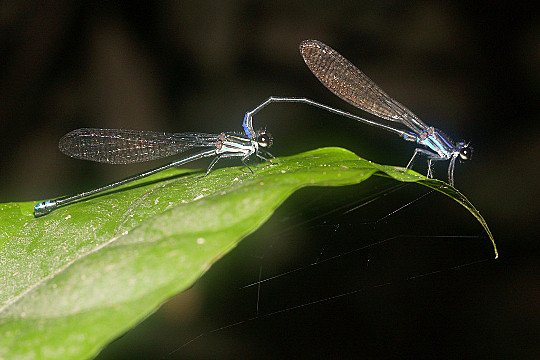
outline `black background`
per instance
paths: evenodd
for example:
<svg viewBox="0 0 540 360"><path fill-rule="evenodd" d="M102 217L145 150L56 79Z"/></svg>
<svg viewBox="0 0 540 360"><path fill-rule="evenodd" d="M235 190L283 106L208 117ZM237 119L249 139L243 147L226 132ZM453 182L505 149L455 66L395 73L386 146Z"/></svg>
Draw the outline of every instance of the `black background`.
<svg viewBox="0 0 540 360"><path fill-rule="evenodd" d="M539 280L537 244L538 200L538 95L540 80L540 25L533 10L515 2L393 1L369 2L222 1L90 2L57 1L54 5L8 1L1 3L0 59L0 200L4 202L42 199L78 192L134 173L149 166L110 167L69 159L56 150L58 138L78 127L217 132L239 130L244 113L271 95L308 97L350 111L355 111L323 87L308 70L298 52L298 43L307 38L319 39L340 52L427 123L442 129L454 139L469 139L475 150L472 161L456 165L456 186L478 207L491 227L499 247L500 260L491 260L489 242L474 219L452 201L432 193L375 225L362 222L379 219L427 192L414 185L389 193L392 182L377 178L355 188L302 190L285 203L268 223L222 260L190 290L174 298L141 325L109 346L99 358L160 358L202 333L206 335L171 354L169 358L534 358L538 357ZM273 105L255 118L255 127L266 127L275 135L275 156L289 155L323 146L342 146L378 163L405 165L414 148L393 135L302 105ZM255 316L257 291L237 289L257 279L262 264L264 278L397 236L401 237L269 282L261 288L260 314L306 305L219 331L211 330ZM353 212L325 213L382 189L386 197ZM355 293L315 304L309 303L351 291ZM449 238L442 235L472 235L472 239ZM443 166L434 175L445 180Z"/></svg>

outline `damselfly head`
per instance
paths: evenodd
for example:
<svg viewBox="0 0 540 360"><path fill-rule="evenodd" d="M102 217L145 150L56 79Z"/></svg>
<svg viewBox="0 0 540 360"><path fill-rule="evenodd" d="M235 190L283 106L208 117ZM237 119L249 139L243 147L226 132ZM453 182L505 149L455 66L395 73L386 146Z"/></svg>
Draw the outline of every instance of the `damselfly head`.
<svg viewBox="0 0 540 360"><path fill-rule="evenodd" d="M470 145L463 142L460 142L457 144L459 148L459 155L462 160L470 160L472 156L473 150L473 148L469 146Z"/></svg>
<svg viewBox="0 0 540 360"><path fill-rule="evenodd" d="M257 142L259 146L265 148L269 148L273 143L273 139L272 135L264 130L261 130L257 131Z"/></svg>

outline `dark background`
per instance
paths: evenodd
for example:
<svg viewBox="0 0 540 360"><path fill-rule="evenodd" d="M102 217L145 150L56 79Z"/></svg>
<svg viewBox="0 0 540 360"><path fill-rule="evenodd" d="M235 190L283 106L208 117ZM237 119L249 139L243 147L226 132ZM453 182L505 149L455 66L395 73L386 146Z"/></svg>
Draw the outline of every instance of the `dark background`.
<svg viewBox="0 0 540 360"><path fill-rule="evenodd" d="M430 125L440 128L455 139L469 139L475 151L471 162L456 165L456 186L478 207L491 227L500 250L500 260L492 260L489 241L473 218L452 201L434 193L415 201L427 191L413 184L391 193L392 181L373 179L360 186L337 189L305 189L291 197L271 220L218 263L193 288L169 301L154 315L102 352L100 359L162 358L201 333L206 335L174 352L169 358L507 358L538 359L539 280L537 244L539 153L538 97L540 80L539 14L516 2L394 1L361 2L221 1L91 2L59 1L46 6L38 2L3 1L0 7L0 202L34 200L81 191L134 173L150 165L114 167L68 159L56 149L59 137L78 127L217 132L240 129L243 114L271 95L308 97L350 111L356 111L326 90L307 69L297 49L302 39L319 39L337 50ZM324 146L342 146L378 163L405 165L414 148L396 136L301 105L273 105L255 118L255 127L266 127L275 135L274 155L283 156ZM218 331L213 330L256 315L256 289L238 290L258 278L261 264L263 278L335 256L339 258L264 284L261 289L260 315L302 306ZM378 190L384 197L358 210L344 213ZM370 223L413 201L410 206L374 224ZM445 168L439 167L435 175L445 180ZM310 304L340 294L345 296ZM345 253L372 244L368 249Z"/></svg>

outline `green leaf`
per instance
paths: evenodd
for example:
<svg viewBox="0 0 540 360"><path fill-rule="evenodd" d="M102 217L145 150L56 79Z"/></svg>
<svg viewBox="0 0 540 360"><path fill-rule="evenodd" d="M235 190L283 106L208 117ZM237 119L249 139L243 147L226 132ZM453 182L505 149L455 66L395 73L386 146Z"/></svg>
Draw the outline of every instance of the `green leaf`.
<svg viewBox="0 0 540 360"><path fill-rule="evenodd" d="M32 213L34 202L0 204L0 358L80 359L95 356L101 348L156 310L166 299L188 288L217 260L237 245L239 241L262 225L292 192L306 186L339 186L360 183L374 174L391 177L403 182L417 182L448 195L470 211L482 225L493 242L492 236L484 220L471 203L458 191L441 181L430 179L412 171L404 172L402 168L374 164L340 148L324 148L281 159L277 165L265 163L256 166L254 175L242 167L218 169L205 177L186 170L172 169L128 185L124 189L66 206L40 218L34 218Z"/></svg>

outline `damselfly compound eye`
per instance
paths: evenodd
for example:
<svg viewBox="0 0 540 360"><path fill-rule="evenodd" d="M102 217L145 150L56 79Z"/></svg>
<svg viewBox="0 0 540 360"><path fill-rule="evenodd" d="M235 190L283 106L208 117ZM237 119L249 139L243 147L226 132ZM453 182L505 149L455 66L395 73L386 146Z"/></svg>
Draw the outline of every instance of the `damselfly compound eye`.
<svg viewBox="0 0 540 360"><path fill-rule="evenodd" d="M257 140L259 146L264 147L269 147L272 145L273 141L273 140L272 136L268 133L263 132L258 135Z"/></svg>
<svg viewBox="0 0 540 360"><path fill-rule="evenodd" d="M459 154L460 158L464 160L468 160L471 158L472 154L472 148L465 146L465 147L461 149Z"/></svg>

